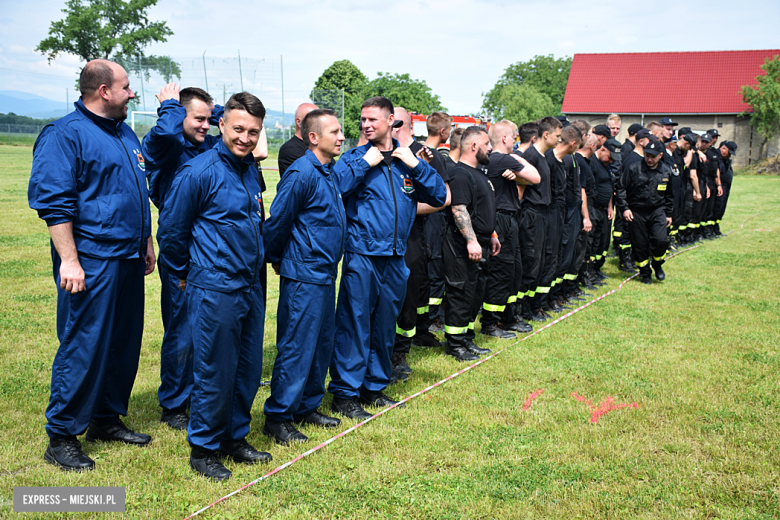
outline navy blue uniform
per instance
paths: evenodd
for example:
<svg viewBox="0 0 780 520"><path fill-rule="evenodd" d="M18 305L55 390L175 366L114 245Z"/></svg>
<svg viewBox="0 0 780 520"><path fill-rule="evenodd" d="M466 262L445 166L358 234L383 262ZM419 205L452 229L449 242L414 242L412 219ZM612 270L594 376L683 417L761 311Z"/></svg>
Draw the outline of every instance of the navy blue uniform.
<svg viewBox="0 0 780 520"><path fill-rule="evenodd" d="M391 372L391 354L394 341L396 320L404 300L409 271L405 264L406 243L414 221L418 201L438 208L446 203L446 186L437 172L423 160L412 170L396 158L372 167L362 158L372 145L368 143L345 152L336 164L334 171L344 200L347 218L347 235L336 316L336 339L333 359L330 368L331 381L328 390L341 400L359 398L361 388L373 392L382 391L389 383ZM398 147L398 142L393 139L393 148Z"/></svg>
<svg viewBox="0 0 780 520"><path fill-rule="evenodd" d="M193 351L186 303L187 297L178 287L179 279L160 265L158 271L161 281L161 310L164 333L161 349L160 384L158 391L158 399L161 407L170 410L186 407L189 403L193 382L193 372L192 365ZM186 108L176 100L164 100L158 110L158 121L142 140L142 152L146 160L150 199L161 210L177 170L191 159L212 148L222 138L206 134L204 142L197 147L183 138L182 125L186 117ZM223 107L216 105L212 112L211 123L218 122L223 112Z"/></svg>
<svg viewBox="0 0 780 520"><path fill-rule="evenodd" d="M215 147L190 161L177 172L161 213L158 239L160 246L160 263L175 276L187 282L186 294L194 351L194 382L191 398L191 415L188 431L188 441L193 446L213 450L220 448L220 441L243 440L249 432L250 411L261 380L264 319L264 305L260 275L263 259L261 190L252 158L238 159L220 141Z"/></svg>
<svg viewBox="0 0 780 520"><path fill-rule="evenodd" d="M143 329L145 255L151 231L151 219L141 146L133 131L124 122L107 119L90 112L79 99L75 104L75 111L46 126L36 141L28 193L29 204L49 226L71 222L80 264L85 274L86 291L72 294L60 288L60 258L52 243L51 249L54 279L57 289L57 332L60 343L52 368L51 395L46 413L47 421L46 430L49 437L81 435L92 420L109 424L127 413L128 403L137 370Z"/></svg>
<svg viewBox="0 0 780 520"><path fill-rule="evenodd" d="M335 286L339 261L343 255L346 235L346 219L342 203L330 165L322 165L313 152L308 149L303 157L293 162L283 174L277 187L277 194L270 209L270 215L263 228L266 262L281 264L279 302L277 314L277 355L274 365L270 397L266 400L264 408L265 415L277 421L291 422L295 416L308 415L320 406L324 392L324 382L333 351L335 328Z"/></svg>

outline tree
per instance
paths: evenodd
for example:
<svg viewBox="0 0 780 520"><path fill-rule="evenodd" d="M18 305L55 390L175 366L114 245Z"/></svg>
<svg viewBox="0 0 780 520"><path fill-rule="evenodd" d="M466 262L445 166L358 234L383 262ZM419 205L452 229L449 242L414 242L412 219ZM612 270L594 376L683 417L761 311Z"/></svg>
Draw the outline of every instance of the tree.
<svg viewBox="0 0 780 520"><path fill-rule="evenodd" d="M96 59L113 59L124 66L129 72L140 72L141 67L147 79L153 69L169 81L173 76L180 77L181 73L179 65L166 57L143 54L143 49L154 42L167 42L166 37L174 33L162 22L150 22L147 16L147 10L156 4L158 0L66 0L66 8L61 11L67 16L62 20L52 22L49 31L49 36L40 42L35 50L47 56L49 63L63 53L73 54L85 61Z"/></svg>
<svg viewBox="0 0 780 520"><path fill-rule="evenodd" d="M548 97L553 104L553 111L543 115L558 115L562 105L572 61L572 57L566 57L555 59L553 55L544 56L538 55L527 62L517 62L508 67L492 89L484 95L483 104L483 109L494 118L499 118L498 114L503 114L505 110L502 100L509 99L502 92L505 88L512 85L533 87L537 92Z"/></svg>
<svg viewBox="0 0 780 520"><path fill-rule="evenodd" d="M345 110L344 119L345 124L344 133L347 138L355 138L359 136L358 124L360 113L360 106L364 99L363 94L368 83L368 78L353 64L348 60L341 60L335 62L323 72L317 80L310 96L312 100L322 108L331 108L339 112L341 111L341 91L344 90L344 106Z"/></svg>
<svg viewBox="0 0 780 520"><path fill-rule="evenodd" d="M773 58L767 58L760 68L767 73L757 76L757 86L745 85L742 88L743 101L751 105L751 109L741 115L749 115L751 124L764 138L759 154L760 159L766 158L768 141L780 134L780 55Z"/></svg>
<svg viewBox="0 0 780 520"><path fill-rule="evenodd" d="M368 85L366 98L376 96L384 96L391 100L395 106L400 106L411 112L418 112L424 114L429 114L434 111L447 111L441 104L439 96L433 94L430 88L425 81L412 79L409 74L392 74L379 72L378 77L371 81Z"/></svg>
<svg viewBox="0 0 780 520"><path fill-rule="evenodd" d="M492 115L495 121L506 119L512 121L519 126L527 122L537 120L559 111L547 95L526 84L521 85L509 85L502 88L500 92L499 102L501 109Z"/></svg>

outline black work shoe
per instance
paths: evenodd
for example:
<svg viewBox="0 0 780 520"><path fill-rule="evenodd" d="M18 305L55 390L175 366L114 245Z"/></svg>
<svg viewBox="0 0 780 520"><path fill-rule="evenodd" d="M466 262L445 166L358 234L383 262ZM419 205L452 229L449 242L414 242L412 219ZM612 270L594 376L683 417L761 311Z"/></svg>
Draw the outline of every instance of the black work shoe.
<svg viewBox="0 0 780 520"><path fill-rule="evenodd" d="M404 371L398 366L393 366L389 384L390 385L397 384L400 380L404 382L408 380L411 374L405 371Z"/></svg>
<svg viewBox="0 0 780 520"><path fill-rule="evenodd" d="M644 284L652 284L652 280L651 276L643 276L641 282Z"/></svg>
<svg viewBox="0 0 780 520"><path fill-rule="evenodd" d="M334 412L339 413L349 418L354 419L364 420L373 416L362 408L356 399L342 399L334 396L331 406L331 410Z"/></svg>
<svg viewBox="0 0 780 520"><path fill-rule="evenodd" d="M620 264L618 268L619 268L620 271L629 273L630 274L635 274L638 272L634 269L633 269L626 264Z"/></svg>
<svg viewBox="0 0 780 520"><path fill-rule="evenodd" d="M499 324L499 327L506 331L511 331L515 332L524 333L531 332L534 328L521 319L511 324Z"/></svg>
<svg viewBox="0 0 780 520"><path fill-rule="evenodd" d="M83 452L81 444L75 436L69 436L67 437L60 437L50 438L48 446L44 454L44 459L51 464L55 465L65 471L76 471L93 470L95 462Z"/></svg>
<svg viewBox="0 0 780 520"><path fill-rule="evenodd" d="M214 451L199 447L192 447L190 458L190 466L198 473L210 479L221 481L229 479L232 474L219 460Z"/></svg>
<svg viewBox="0 0 780 520"><path fill-rule="evenodd" d="M547 320L547 317L541 312L543 311L538 311L530 317L530 320L537 322L543 322Z"/></svg>
<svg viewBox="0 0 780 520"><path fill-rule="evenodd" d="M167 409L163 408L160 421L161 422L176 430L188 430L189 417L185 409L182 408L178 409Z"/></svg>
<svg viewBox="0 0 780 520"><path fill-rule="evenodd" d="M452 347L452 348L448 346L446 350L445 349L445 354L453 357L459 361L472 361L480 359L479 356L470 352L464 347Z"/></svg>
<svg viewBox="0 0 780 520"><path fill-rule="evenodd" d="M540 313L545 320L549 319L553 319L553 316L542 310L541 309Z"/></svg>
<svg viewBox="0 0 780 520"><path fill-rule="evenodd" d="M661 281L665 280L665 273L663 270L661 265L656 265L658 266L653 266L653 269L658 280Z"/></svg>
<svg viewBox="0 0 780 520"><path fill-rule="evenodd" d="M391 358L391 362L394 372L397 368L397 370L406 374L409 375L413 372L406 360L406 353L398 353L393 353Z"/></svg>
<svg viewBox="0 0 780 520"><path fill-rule="evenodd" d="M418 333L413 337L412 342L413 345L422 347L437 348L442 346L442 343L429 331L424 331Z"/></svg>
<svg viewBox="0 0 780 520"><path fill-rule="evenodd" d="M262 430L262 433L274 440L278 444L288 446L294 442L307 442L309 438L297 430L294 426L292 422L286 421L277 421L270 418L266 417L265 423Z"/></svg>
<svg viewBox="0 0 780 520"><path fill-rule="evenodd" d="M444 327L439 319L438 318L433 320L429 327L429 332L433 333L440 332L444 332Z"/></svg>
<svg viewBox="0 0 780 520"><path fill-rule="evenodd" d="M595 273L601 280L605 280L610 278L611 277L607 275L599 270L598 269Z"/></svg>
<svg viewBox="0 0 780 520"><path fill-rule="evenodd" d="M145 446L151 442L151 436L144 434L135 432L129 428L119 419L114 423L109 425L97 423L95 420L91 421L90 425L85 437L85 442L106 441L117 441L132 445Z"/></svg>
<svg viewBox="0 0 780 520"><path fill-rule="evenodd" d="M324 415L317 410L314 411L302 416L294 416L293 419L296 424L306 424L328 428L336 428L340 426L341 420L336 418Z"/></svg>
<svg viewBox="0 0 780 520"><path fill-rule="evenodd" d="M217 453L223 457L231 457L235 462L247 464L267 463L272 460L272 456L266 452L261 452L257 450L244 439L239 440L223 441Z"/></svg>
<svg viewBox="0 0 780 520"><path fill-rule="evenodd" d="M397 404L399 402L393 400L381 392L371 392L366 390L362 390L361 395L358 400L363 405L375 407L389 407ZM402 403L399 407L405 407Z"/></svg>
<svg viewBox="0 0 780 520"><path fill-rule="evenodd" d="M492 352L490 349L478 347L473 341L469 340L465 348L473 354L478 355L484 355L489 354Z"/></svg>
<svg viewBox="0 0 780 520"><path fill-rule="evenodd" d="M500 339L515 339L516 335L512 332L507 331L500 328L495 325L486 325L482 327L480 333L484 335ZM467 349L473 353L474 353L471 349Z"/></svg>

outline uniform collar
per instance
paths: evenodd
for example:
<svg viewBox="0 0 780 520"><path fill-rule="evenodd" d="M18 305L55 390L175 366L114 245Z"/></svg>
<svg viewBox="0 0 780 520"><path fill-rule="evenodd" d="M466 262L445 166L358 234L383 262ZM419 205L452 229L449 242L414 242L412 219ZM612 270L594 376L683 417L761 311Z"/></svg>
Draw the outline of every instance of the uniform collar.
<svg viewBox="0 0 780 520"><path fill-rule="evenodd" d="M94 113L87 109L83 103L81 98L74 103L74 105L78 111L97 125L107 131L114 132L118 132L119 129L124 122L124 120L116 120L105 118Z"/></svg>
<svg viewBox="0 0 780 520"><path fill-rule="evenodd" d="M245 169L251 165L255 163L251 153L247 155L244 159L240 159L230 152L221 139L214 148L216 149L218 154L223 161L233 168L242 173Z"/></svg>
<svg viewBox="0 0 780 520"><path fill-rule="evenodd" d="M316 169L320 171L323 175L328 176L330 175L330 164L323 165L316 156L310 149L307 149L304 156L311 162Z"/></svg>

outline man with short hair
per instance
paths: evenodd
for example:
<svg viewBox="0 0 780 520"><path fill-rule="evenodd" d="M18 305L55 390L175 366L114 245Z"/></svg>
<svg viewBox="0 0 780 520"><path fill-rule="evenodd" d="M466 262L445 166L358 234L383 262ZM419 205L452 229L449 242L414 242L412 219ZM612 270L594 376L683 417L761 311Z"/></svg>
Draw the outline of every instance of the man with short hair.
<svg viewBox="0 0 780 520"><path fill-rule="evenodd" d="M538 183L540 178L537 170L524 159L512 153L515 130L506 123L498 123L491 126L488 136L492 149L487 170L487 178L492 186L496 204L495 228L502 251L489 259L489 274L487 278L481 322L481 334L504 339L516 338L514 332L530 332L533 328L524 322L521 316L515 314L512 308L517 299L522 271L522 260L519 249L519 232L517 214L520 207L517 186Z"/></svg>
<svg viewBox="0 0 780 520"><path fill-rule="evenodd" d="M581 188L580 201L581 228L576 240L574 258L566 276L565 286L567 290L567 297L571 300L584 301L585 292L578 285L584 285L587 268L586 257L588 250L591 246L593 225L591 218L593 211L593 201L595 197L595 181L590 164L596 142L596 137L586 132L583 146L573 155L579 175L579 184Z"/></svg>
<svg viewBox="0 0 780 520"><path fill-rule="evenodd" d="M50 401L46 410L48 445L44 455L46 461L65 470L91 470L95 462L85 454L77 437L87 431L85 441L115 441L142 446L151 443L151 436L132 431L119 418L128 414L128 404L138 367L143 331L144 301L144 277L154 271L155 257L151 231L151 218L141 146L134 132L125 124L127 105L134 97L126 71L118 64L105 60L91 60L81 71L79 82L81 96L71 113L46 126L36 140L28 192L29 204L47 224L50 236L54 280L57 287L57 333L60 344L52 365Z"/></svg>
<svg viewBox="0 0 780 520"><path fill-rule="evenodd" d="M702 214L702 228L701 232L705 239L711 239L715 238L715 230L714 213L715 199L722 195L723 191L720 176L720 154L712 145L717 139L707 132L701 136L702 150L705 156L704 170L706 173L705 179L708 195L705 202Z"/></svg>
<svg viewBox="0 0 780 520"><path fill-rule="evenodd" d="M661 126L662 124L663 130L663 139L666 140L670 139L674 135L675 129L674 127L679 125L678 123L673 121L670 117L662 117L659 122Z"/></svg>
<svg viewBox="0 0 780 520"><path fill-rule="evenodd" d="M627 132L627 137L625 141L621 147L621 154L626 156L632 152L635 146L636 142L636 134L645 127L640 124L635 123L630 125Z"/></svg>
<svg viewBox="0 0 780 520"><path fill-rule="evenodd" d="M280 276L276 347L278 352L274 363L270 395L264 406L265 422L263 433L283 445L308 441L307 437L295 428L294 423L334 428L340 425L340 420L322 414L318 410L325 392L324 384L334 345L335 325L335 293L338 264L343 254L346 231L346 218L331 166L333 159L339 155L344 138L336 113L330 109L316 109L307 113L301 124L301 134L308 147L306 154L287 168L277 187L277 194L270 209L270 216L263 226L265 258Z"/></svg>
<svg viewBox="0 0 780 520"><path fill-rule="evenodd" d="M737 151L737 144L732 141L724 141L719 148L722 169L720 178L722 187L722 195L716 198L713 217L715 223L714 228L714 234L718 237L723 236L720 229L720 223L725 213L733 178L732 160Z"/></svg>
<svg viewBox="0 0 780 520"><path fill-rule="evenodd" d="M223 113L223 107L214 104L210 95L202 89L194 87L182 89L174 83L168 83L156 96L160 103L156 125L143 137L142 152L146 160L150 199L161 211L177 170L190 160L215 146L222 138L208 134L211 124L217 124ZM186 430L190 418L187 414L193 382L193 349L187 307L187 297L179 288L179 278L159 265L159 273L161 281L161 306L164 334L161 347L160 382L158 398L162 412L160 421L177 430Z"/></svg>
<svg viewBox="0 0 780 520"><path fill-rule="evenodd" d="M596 160L590 160L595 182L595 197L591 219L593 226L593 239L588 272L592 285L604 285L606 277L600 270L605 262L610 240L611 222L613 218L613 180L609 170L614 163L622 159L620 142L610 138L606 141L602 147L596 150Z"/></svg>
<svg viewBox="0 0 780 520"><path fill-rule="evenodd" d="M538 137L539 125L535 122L529 122L520 126L518 130L518 142L515 146L515 150L521 154L525 152L531 145L535 143Z"/></svg>
<svg viewBox="0 0 780 520"><path fill-rule="evenodd" d="M621 117L617 114L613 113L607 119L607 125L609 129L612 138L617 139L617 137L620 133L622 125Z"/></svg>
<svg viewBox="0 0 780 520"><path fill-rule="evenodd" d="M309 112L318 108L314 103L303 103L296 108L295 117L295 134L286 142L280 147L278 155L278 165L280 178L284 174L286 170L294 162L305 155L308 148L305 143L301 134L301 125L304 118Z"/></svg>
<svg viewBox="0 0 780 520"><path fill-rule="evenodd" d="M450 138L450 152L445 158L445 164L447 167L448 171L455 167L460 157L460 143L461 137L465 130L463 127L458 127L451 131Z"/></svg>
<svg viewBox="0 0 780 520"><path fill-rule="evenodd" d="M466 129L461 139L461 158L451 177L452 204L448 216L448 230L445 238L444 259L446 287L444 299L445 311L445 336L447 340L446 354L452 356L459 361L470 361L478 359L480 354L488 354L491 350L478 347L474 342L474 323L483 300L486 280L489 274L488 251L494 256L498 254L501 246L495 231L496 202L490 181L479 167L489 165L490 142L487 132L481 127L473 126Z"/></svg>
<svg viewBox="0 0 780 520"><path fill-rule="evenodd" d="M684 193L683 212L680 222L679 233L681 244L685 246L692 244L695 226L693 213L694 203L698 203L702 197L700 191L697 171L699 162L697 150L698 137L687 126L678 130L678 145L676 153L682 157L683 168L681 176L683 184ZM676 158L679 166L680 157Z"/></svg>
<svg viewBox="0 0 780 520"><path fill-rule="evenodd" d="M607 139L613 138L609 127L603 124L593 126L591 130L591 134L595 136L597 140L596 149L601 148Z"/></svg>
<svg viewBox="0 0 780 520"><path fill-rule="evenodd" d="M336 315L336 335L334 353L330 367L331 382L327 388L333 395L332 410L351 418L364 419L372 416L360 406L392 406L397 403L382 393L390 382L392 371L391 356L395 334L395 326L406 291L406 282L409 272L404 260L408 239L420 201L432 207L442 207L447 201L447 188L435 170L392 137L391 128L395 121L394 108L391 100L378 96L364 101L361 110L361 122L369 144L346 151L336 164L335 171L347 214L347 235Z"/></svg>
<svg viewBox="0 0 780 520"><path fill-rule="evenodd" d="M662 281L666 278L662 267L668 246L668 238L667 229L672 223L673 197L669 189L670 171L661 161L665 146L659 141L652 141L644 149L644 159L639 163L634 163L622 175L617 186L617 207L631 227L632 248L635 262L639 268L643 283L652 284L651 267L655 271L657 280Z"/></svg>
<svg viewBox="0 0 780 520"><path fill-rule="evenodd" d="M250 428L251 408L261 381L265 308L259 274L264 265L261 193L252 152L260 136L266 111L262 102L249 92L233 94L226 104L220 123L222 138L215 146L187 163L178 171L161 212L158 233L161 265L180 279L180 286L186 293L194 352L194 383L191 396L191 413L187 439L191 447L190 466L198 473L215 480L225 480L232 475L222 464L217 456L227 456L240 463L252 464L271 461L271 455L256 450L246 440Z"/></svg>
<svg viewBox="0 0 780 520"><path fill-rule="evenodd" d="M523 201L521 206L520 225L523 271L521 285L519 291L523 296L521 305L524 320L544 321L550 317L540 309L547 294L542 285L542 277L544 273L544 263L547 236L549 207L552 202L551 182L551 172L544 154L558 143L562 129L562 124L556 118L547 116L539 121L537 139L523 154L523 158L536 168L540 176L539 184L525 186L523 193Z"/></svg>

